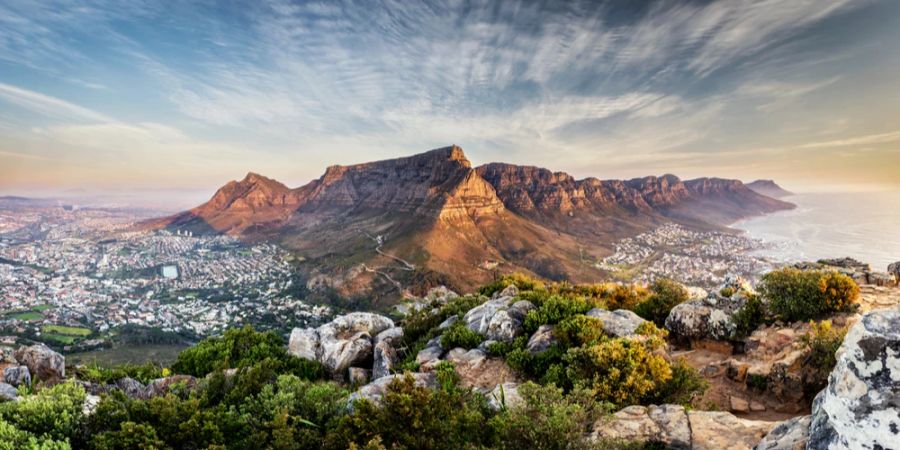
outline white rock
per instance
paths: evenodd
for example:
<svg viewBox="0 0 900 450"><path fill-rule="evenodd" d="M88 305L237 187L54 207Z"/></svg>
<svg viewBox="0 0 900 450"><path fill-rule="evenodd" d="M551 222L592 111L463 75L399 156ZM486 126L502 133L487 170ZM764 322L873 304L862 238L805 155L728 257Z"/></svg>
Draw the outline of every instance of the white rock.
<svg viewBox="0 0 900 450"><path fill-rule="evenodd" d="M635 313L631 311L622 309L611 311L599 308L594 308L586 313L587 316L598 318L603 322L603 329L604 333L612 337L634 337L636 329L646 321Z"/></svg>

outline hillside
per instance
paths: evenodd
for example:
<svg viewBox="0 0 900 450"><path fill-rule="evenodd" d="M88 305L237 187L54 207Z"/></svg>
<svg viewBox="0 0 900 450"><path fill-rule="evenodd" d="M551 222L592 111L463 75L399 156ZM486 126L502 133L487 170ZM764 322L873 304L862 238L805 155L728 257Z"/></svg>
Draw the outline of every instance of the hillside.
<svg viewBox="0 0 900 450"><path fill-rule="evenodd" d="M248 240L272 239L300 255L299 269L306 275L311 289L333 288L343 295L380 293L396 299L398 293L423 294L428 288L442 284L465 290L492 279L497 272L519 271L554 280L593 281L605 276L592 263L606 255L614 242L671 221L695 228L719 228L741 218L794 207L786 203L752 192L738 180L702 179L683 181L673 175L625 180L575 179L568 174L535 167L495 163L473 168L460 147L450 146L408 157L346 166L330 166L320 178L294 190L260 175L250 174L219 189L209 202L186 212L144 224L153 228L189 229L197 233L225 233Z"/></svg>
<svg viewBox="0 0 900 450"><path fill-rule="evenodd" d="M793 195L795 194L784 189L772 180L764 180L760 179L747 184L746 186L757 193L774 198L781 198Z"/></svg>

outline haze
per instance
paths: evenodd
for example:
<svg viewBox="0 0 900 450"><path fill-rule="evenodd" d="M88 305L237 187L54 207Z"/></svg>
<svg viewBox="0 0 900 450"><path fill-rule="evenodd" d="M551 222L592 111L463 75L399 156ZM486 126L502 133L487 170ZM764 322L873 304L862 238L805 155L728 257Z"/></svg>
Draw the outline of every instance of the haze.
<svg viewBox="0 0 900 450"><path fill-rule="evenodd" d="M584 177L619 178L668 173L684 177L773 178L792 190L894 189L900 184L900 3L892 0L515 2L233 2L11 1L0 3L0 195L63 192L201 192L206 197L214 188L251 170L296 186L320 175L326 166L397 157L455 143L463 147L475 164L493 161L538 165Z"/></svg>

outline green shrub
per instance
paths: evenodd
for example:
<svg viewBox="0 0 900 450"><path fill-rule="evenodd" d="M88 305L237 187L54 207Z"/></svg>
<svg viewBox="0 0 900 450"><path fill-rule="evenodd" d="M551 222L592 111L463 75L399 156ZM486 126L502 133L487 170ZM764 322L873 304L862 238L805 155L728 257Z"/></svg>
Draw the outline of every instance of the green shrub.
<svg viewBox="0 0 900 450"><path fill-rule="evenodd" d="M734 338L743 338L748 336L766 321L766 307L758 295L750 295L747 299L746 303L737 311L732 315L732 320L736 326Z"/></svg>
<svg viewBox="0 0 900 450"><path fill-rule="evenodd" d="M582 297L567 297L555 294L547 298L539 308L529 311L524 322L524 330L530 334L537 330L541 325L550 324L556 324L569 317L580 314L584 314L594 307L592 304Z"/></svg>
<svg viewBox="0 0 900 450"><path fill-rule="evenodd" d="M124 364L113 367L103 366L95 363L76 368L76 374L79 379L96 383L105 384L112 383L124 377L129 377L146 384L155 379L163 377L163 367L148 361L147 363L139 365L135 364Z"/></svg>
<svg viewBox="0 0 900 450"><path fill-rule="evenodd" d="M810 322L811 330L802 337L802 341L809 353L804 363L804 382L807 393L813 394L821 390L827 385L828 377L837 363L836 352L842 344L848 330L844 327L833 327L832 322L827 320L818 323Z"/></svg>
<svg viewBox="0 0 900 450"><path fill-rule="evenodd" d="M591 389L598 400L612 403L621 406L637 404L654 397L672 378L672 369L663 357L653 354L643 343L630 339L621 338L607 340L591 346L570 349L564 359L568 366L567 377L577 385L582 385Z"/></svg>
<svg viewBox="0 0 900 450"><path fill-rule="evenodd" d="M282 338L273 332L255 332L251 326L227 330L223 336L205 339L194 346L180 352L171 369L176 373L202 377L217 370L248 367L267 359L277 362L277 371L281 373L292 373L302 378L319 379L325 377L325 369L319 363L290 355Z"/></svg>
<svg viewBox="0 0 900 450"><path fill-rule="evenodd" d="M764 274L758 290L767 301L769 309L777 318L789 321L808 320L820 318L831 313L845 311L853 307L859 297L859 288L852 279L839 273L814 270L802 270L794 268L784 268Z"/></svg>
<svg viewBox="0 0 900 450"><path fill-rule="evenodd" d="M19 429L0 418L0 450L70 450L71 447L67 441L54 440L46 437L38 437L31 433Z"/></svg>
<svg viewBox="0 0 900 450"><path fill-rule="evenodd" d="M692 406L695 401L699 399L708 388L709 384L696 369L691 366L682 358L671 364L672 376L669 380L659 391L656 395L656 399L653 403L662 404L678 404L687 407Z"/></svg>
<svg viewBox="0 0 900 450"><path fill-rule="evenodd" d="M466 349L470 349L476 347L485 340L484 336L476 332L471 330L460 320L455 323L445 330L441 338L441 346L446 349L451 349L459 347Z"/></svg>
<svg viewBox="0 0 900 450"><path fill-rule="evenodd" d="M647 290L638 286L633 286L615 285L609 292L605 300L607 309L612 310L622 309L633 310L639 304L647 299L649 295Z"/></svg>
<svg viewBox="0 0 900 450"><path fill-rule="evenodd" d="M596 403L589 391L578 389L565 396L562 390L554 386L540 386L529 382L519 386L518 390L524 404L502 412L491 419L490 423L504 449L517 450L541 449L546 450L587 449L592 447L583 438L584 434L589 431L594 422L604 410Z"/></svg>
<svg viewBox="0 0 900 450"><path fill-rule="evenodd" d="M23 396L19 401L0 403L0 421L6 422L9 426L28 435L16 434L20 436L33 436L40 440L58 441L67 443L75 437L79 432L84 419L82 408L86 394L82 386L73 382L65 382L49 388L42 389L33 395Z"/></svg>
<svg viewBox="0 0 900 450"><path fill-rule="evenodd" d="M510 285L515 285L521 291L527 291L541 289L544 287L543 283L527 275L519 273L502 275L500 278L478 289L478 294L490 297L495 293L500 292Z"/></svg>
<svg viewBox="0 0 900 450"><path fill-rule="evenodd" d="M554 329L554 333L564 347L579 347L586 344L593 344L600 340L603 336L603 323L600 319L579 314L567 318L561 321Z"/></svg>
<svg viewBox="0 0 900 450"><path fill-rule="evenodd" d="M151 426L144 424L137 424L133 422L123 422L118 431L110 431L99 434L94 437L91 443L92 447L97 450L128 450L132 449L145 450L153 450L165 447L165 444L157 435L156 430Z"/></svg>
<svg viewBox="0 0 900 450"><path fill-rule="evenodd" d="M634 312L641 317L647 320L653 321L657 325L662 327L672 308L679 304L689 300L689 293L681 284L671 280L665 279L661 279L654 282L650 287L651 293L649 297L634 307Z"/></svg>
<svg viewBox="0 0 900 450"><path fill-rule="evenodd" d="M719 294L723 297L729 298L733 296L735 292L733 287L724 287L720 290Z"/></svg>

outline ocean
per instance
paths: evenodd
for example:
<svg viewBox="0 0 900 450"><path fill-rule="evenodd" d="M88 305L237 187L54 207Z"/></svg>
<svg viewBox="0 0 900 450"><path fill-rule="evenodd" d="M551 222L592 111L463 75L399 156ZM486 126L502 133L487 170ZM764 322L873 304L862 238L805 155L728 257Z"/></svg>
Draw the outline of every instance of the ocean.
<svg viewBox="0 0 900 450"><path fill-rule="evenodd" d="M795 195L782 199L798 205L796 209L753 218L736 223L732 227L746 231L750 237L762 240L767 245L755 253L777 261L790 262L849 256L870 264L874 270L885 271L888 264L900 261L900 192L857 192L853 193L820 193Z"/></svg>

